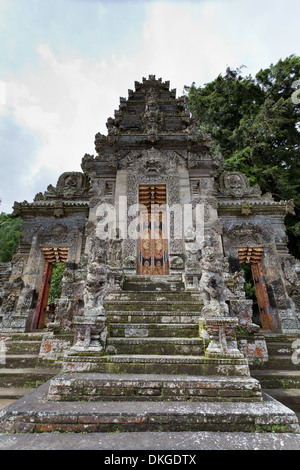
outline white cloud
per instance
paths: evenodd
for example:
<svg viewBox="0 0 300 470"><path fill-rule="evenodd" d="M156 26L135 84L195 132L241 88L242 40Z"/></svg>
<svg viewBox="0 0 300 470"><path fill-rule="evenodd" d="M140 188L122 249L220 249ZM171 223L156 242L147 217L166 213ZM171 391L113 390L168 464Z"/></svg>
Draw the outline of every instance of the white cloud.
<svg viewBox="0 0 300 470"><path fill-rule="evenodd" d="M141 51L141 61L147 68L158 71L167 79L172 78L178 85L178 92L181 93L184 85L189 84L195 79L199 80L212 79L225 68L227 64L235 59L235 52L231 43L227 41L223 34L220 25L219 8L217 4L211 3L196 6L192 4L189 9L183 4L174 4L170 9L170 4L165 2L148 5L148 17L144 27L143 44Z"/></svg>
<svg viewBox="0 0 300 470"><path fill-rule="evenodd" d="M36 51L40 67L28 68L19 77L13 76L6 84L6 106L2 106L1 112L10 112L18 124L38 135L40 143L34 161L29 165L30 155L24 155L28 159L26 195L28 191L28 182L33 178L32 188L37 192L47 190L44 184L47 168L52 178L58 178L63 171L80 171L81 159L85 153L94 153L94 137L97 132L106 133L106 122L108 117L114 117L114 110L118 109L120 96L127 97L128 89L133 89L135 80L140 81L150 73L169 81L171 88L177 88L177 96L182 94L184 85L190 85L193 80L199 85L214 79L220 73L225 72L226 66L237 67L243 64L252 66L257 62L266 67L270 64L268 52L272 45L276 54L276 44L272 36L272 44L263 41L263 32L255 30L255 25L261 25L268 16L268 11L261 11L259 18L255 14L252 22L247 21L247 4L232 0L228 10L228 2L146 2L146 18L139 44L134 50L122 55L117 52L109 59L94 62L81 56L76 57L56 54L51 42L38 44ZM22 187L16 187L15 200L23 200ZM233 20L235 8L244 17L244 24L240 15ZM99 8L102 15L108 11L101 4ZM105 50L106 44L98 44Z"/></svg>

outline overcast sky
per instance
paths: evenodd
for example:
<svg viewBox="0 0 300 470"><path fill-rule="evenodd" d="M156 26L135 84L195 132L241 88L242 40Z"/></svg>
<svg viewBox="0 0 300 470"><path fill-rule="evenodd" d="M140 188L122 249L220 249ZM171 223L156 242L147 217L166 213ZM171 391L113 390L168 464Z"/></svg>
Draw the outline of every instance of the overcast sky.
<svg viewBox="0 0 300 470"><path fill-rule="evenodd" d="M177 96L182 96L184 86L195 82L198 87L214 79L219 73L224 74L227 66L235 68L245 64L244 74L254 76L259 70L292 54L300 55L300 0L173 0L168 1L146 0L0 0L0 187L1 211L11 213L14 201L32 201L36 193L46 191L48 184L56 185L59 175L65 171L81 171L81 160L85 153L94 154L94 137L97 132L105 133L107 117L114 117L114 110L119 108L119 97L128 97L128 89L134 89L134 82L153 74L165 81L170 79L170 88L177 88Z"/></svg>

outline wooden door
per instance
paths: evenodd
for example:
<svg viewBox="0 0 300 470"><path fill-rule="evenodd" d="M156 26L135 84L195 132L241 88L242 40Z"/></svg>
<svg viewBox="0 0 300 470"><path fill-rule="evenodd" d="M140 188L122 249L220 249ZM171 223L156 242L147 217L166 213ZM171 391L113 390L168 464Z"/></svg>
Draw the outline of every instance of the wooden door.
<svg viewBox="0 0 300 470"><path fill-rule="evenodd" d="M45 261L39 293L35 315L33 323L33 329L41 329L44 327L46 318L46 312L51 284L51 280L53 271L53 262L66 262L68 254L68 247L45 247L42 249Z"/></svg>
<svg viewBox="0 0 300 470"><path fill-rule="evenodd" d="M166 200L166 185L141 185L139 188L139 204L141 205L139 225L138 253L137 270L138 274L145 275L164 275L168 274L168 250L167 227Z"/></svg>
<svg viewBox="0 0 300 470"><path fill-rule="evenodd" d="M251 265L251 269L255 288L257 301L261 320L262 328L266 330L271 330L275 329L275 328L271 311L268 293L265 283L261 261L264 253L264 249L259 247L249 247L245 248L238 248L239 256L239 260L241 264L245 263Z"/></svg>
<svg viewBox="0 0 300 470"><path fill-rule="evenodd" d="M263 329L268 330L274 330L274 325L270 307L269 299L264 279L261 263L252 263L251 267L256 293L257 301L259 309L262 326Z"/></svg>
<svg viewBox="0 0 300 470"><path fill-rule="evenodd" d="M53 264L46 261L44 267L41 285L39 293L36 311L33 325L33 329L42 329L44 326L48 301L49 293L51 284L51 280L53 269Z"/></svg>

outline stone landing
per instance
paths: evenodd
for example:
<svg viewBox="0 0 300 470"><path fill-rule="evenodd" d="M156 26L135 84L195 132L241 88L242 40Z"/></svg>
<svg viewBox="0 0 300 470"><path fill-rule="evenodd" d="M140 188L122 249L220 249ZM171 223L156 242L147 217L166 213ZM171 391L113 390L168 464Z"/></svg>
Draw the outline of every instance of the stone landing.
<svg viewBox="0 0 300 470"><path fill-rule="evenodd" d="M221 402L191 402L169 401L165 402L141 401L74 401L66 401L54 402L49 400L49 381L41 386L5 408L0 413L0 432L9 434L18 433L79 433L150 432L237 432L262 433L267 432L286 433L299 433L299 427L297 419L293 411L266 395L261 402L229 402L225 400Z"/></svg>

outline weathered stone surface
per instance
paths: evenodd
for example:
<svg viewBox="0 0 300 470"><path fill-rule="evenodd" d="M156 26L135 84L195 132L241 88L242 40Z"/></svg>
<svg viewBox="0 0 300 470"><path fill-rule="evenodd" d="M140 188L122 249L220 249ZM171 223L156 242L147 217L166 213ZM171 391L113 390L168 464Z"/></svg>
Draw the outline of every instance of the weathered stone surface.
<svg viewBox="0 0 300 470"><path fill-rule="evenodd" d="M190 403L173 401L164 403L154 402L65 402L52 403L47 400L48 383L10 405L0 412L1 432L18 433L29 432L33 433L50 432L109 432L116 431L145 432L152 431L161 432L170 431L174 432L183 431L199 431L264 432L270 432L295 433L299 432L299 426L295 414L277 401L266 396L262 402L255 403L205 402L194 402Z"/></svg>
<svg viewBox="0 0 300 470"><path fill-rule="evenodd" d="M173 400L176 396L176 400L183 401L222 401L222 398L243 401L261 401L262 399L259 382L249 377L216 377L198 376L152 375L139 374L138 376L125 374L84 374L65 374L56 377L49 382L48 399L54 401L108 401L126 398L128 400L138 401L141 397L150 400Z"/></svg>

